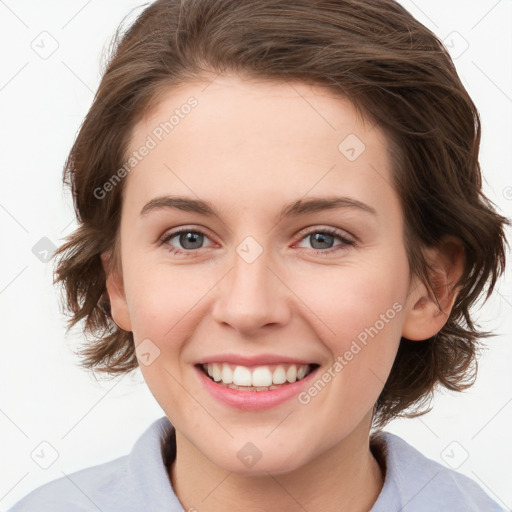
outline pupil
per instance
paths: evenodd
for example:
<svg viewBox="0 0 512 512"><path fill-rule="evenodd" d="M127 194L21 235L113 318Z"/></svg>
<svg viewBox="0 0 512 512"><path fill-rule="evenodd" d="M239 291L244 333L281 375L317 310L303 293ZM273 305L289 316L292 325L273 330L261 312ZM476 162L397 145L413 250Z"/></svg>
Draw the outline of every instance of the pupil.
<svg viewBox="0 0 512 512"><path fill-rule="evenodd" d="M189 249L196 249L201 247L202 240L200 237L204 236L200 233L188 232L183 234L180 237L180 242L184 248ZM190 247L188 244L191 243L193 244L198 242L199 239L199 243L197 247L195 246Z"/></svg>
<svg viewBox="0 0 512 512"><path fill-rule="evenodd" d="M321 249L330 248L330 246L333 240L333 236L329 234L325 233L315 233L314 235L310 235L313 237L312 243L312 247L316 249ZM316 247L315 246L316 241L321 243L319 244L327 244L329 247L324 246Z"/></svg>

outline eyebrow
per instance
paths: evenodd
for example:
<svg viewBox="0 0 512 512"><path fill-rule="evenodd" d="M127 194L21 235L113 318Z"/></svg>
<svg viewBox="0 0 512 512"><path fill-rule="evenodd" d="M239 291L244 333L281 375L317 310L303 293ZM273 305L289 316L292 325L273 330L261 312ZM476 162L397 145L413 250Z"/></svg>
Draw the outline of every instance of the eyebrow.
<svg viewBox="0 0 512 512"><path fill-rule="evenodd" d="M282 209L277 220L290 217L296 217L321 211L345 208L350 209L357 209L373 215L378 216L376 210L372 207L358 200L348 197L330 197L303 199L298 200L287 205ZM196 213L209 217L220 217L220 213L210 202L186 197L176 196L162 196L150 200L141 210L140 215L144 216L153 211L167 208Z"/></svg>

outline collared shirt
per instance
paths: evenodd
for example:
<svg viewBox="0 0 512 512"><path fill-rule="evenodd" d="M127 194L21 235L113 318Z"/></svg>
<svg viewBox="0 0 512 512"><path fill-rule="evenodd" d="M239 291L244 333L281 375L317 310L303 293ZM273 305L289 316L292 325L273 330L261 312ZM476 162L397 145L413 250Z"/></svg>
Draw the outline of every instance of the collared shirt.
<svg viewBox="0 0 512 512"><path fill-rule="evenodd" d="M186 512L174 492L166 469L175 458L176 452L174 428L165 416L152 423L137 441L129 455L123 456L106 463L81 470L43 485L30 493L18 502L9 512ZM469 478L427 458L401 438L388 432L379 432L371 437L372 451L379 456L386 468L384 484L377 500L369 512L507 512L490 498L478 484Z"/></svg>

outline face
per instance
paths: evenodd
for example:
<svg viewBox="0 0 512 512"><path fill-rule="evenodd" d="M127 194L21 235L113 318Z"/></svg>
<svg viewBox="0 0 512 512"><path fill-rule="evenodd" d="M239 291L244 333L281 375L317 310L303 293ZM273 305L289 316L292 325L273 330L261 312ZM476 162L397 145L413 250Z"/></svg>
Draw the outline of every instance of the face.
<svg viewBox="0 0 512 512"><path fill-rule="evenodd" d="M370 427L371 412L387 378L415 301L403 239L403 218L398 196L391 186L391 170L385 135L376 127L360 119L350 102L315 86L251 81L225 76L208 83L189 84L173 90L133 130L129 152L146 153L126 178L120 232L121 273L109 276L108 285L114 319L123 328L133 332L143 377L183 441L212 464L230 471L247 474L279 473L296 469L358 437L364 439ZM174 113L172 130L166 124Z"/></svg>

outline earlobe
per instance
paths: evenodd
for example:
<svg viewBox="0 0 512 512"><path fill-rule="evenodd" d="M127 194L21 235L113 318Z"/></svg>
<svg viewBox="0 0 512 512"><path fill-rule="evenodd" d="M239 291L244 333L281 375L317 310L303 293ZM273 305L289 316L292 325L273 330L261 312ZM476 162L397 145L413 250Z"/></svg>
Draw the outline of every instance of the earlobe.
<svg viewBox="0 0 512 512"><path fill-rule="evenodd" d="M125 294L122 276L118 269L114 268L110 263L110 255L105 253L101 255L102 264L106 275L106 288L109 299L111 316L117 326L126 331L132 331L130 316Z"/></svg>
<svg viewBox="0 0 512 512"><path fill-rule="evenodd" d="M430 281L432 290L416 276L409 291L404 322L402 329L402 337L411 340L426 340L437 334L447 322L457 296L458 289L455 285L462 274L464 266L464 253L462 243L452 237L446 237L439 247L426 251L426 258L431 268Z"/></svg>

